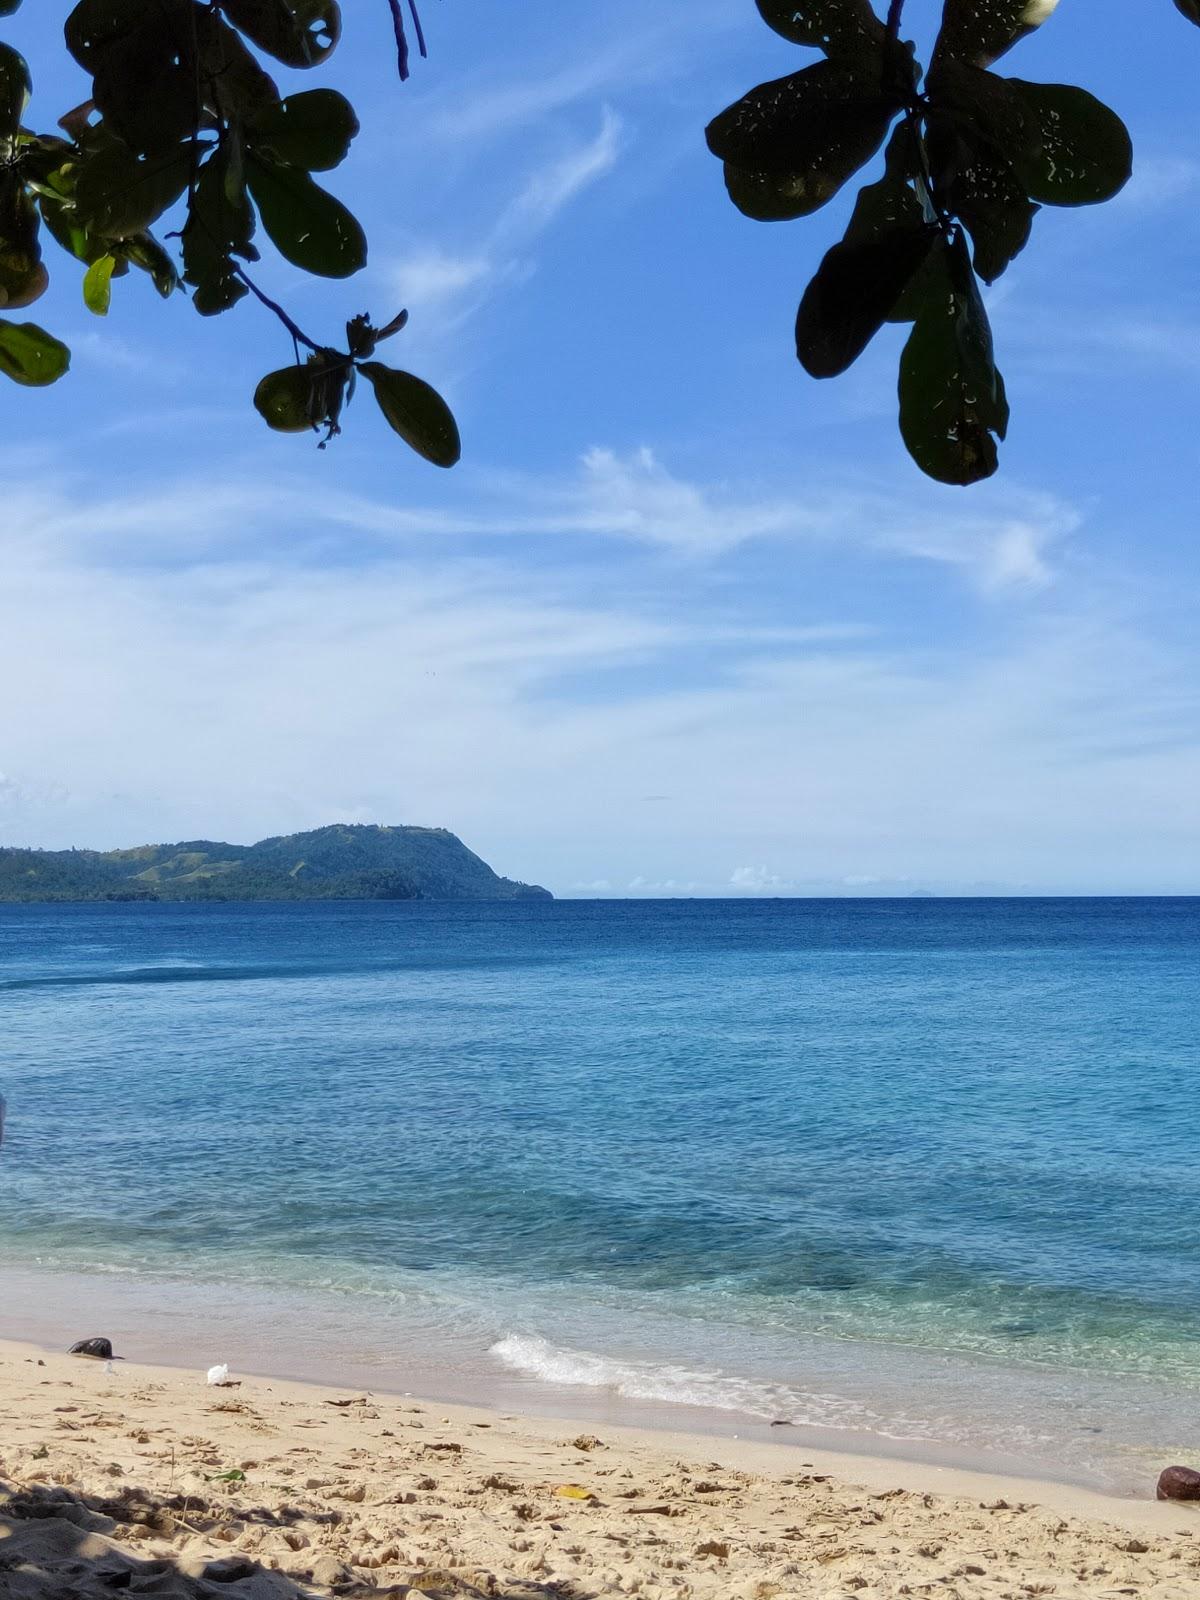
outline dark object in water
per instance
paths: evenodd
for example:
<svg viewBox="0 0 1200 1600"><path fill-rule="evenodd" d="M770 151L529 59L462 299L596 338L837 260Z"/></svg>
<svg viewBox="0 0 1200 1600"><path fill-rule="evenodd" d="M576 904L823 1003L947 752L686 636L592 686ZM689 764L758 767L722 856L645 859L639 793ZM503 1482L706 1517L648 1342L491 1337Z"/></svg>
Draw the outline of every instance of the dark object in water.
<svg viewBox="0 0 1200 1600"><path fill-rule="evenodd" d="M1200 1472L1184 1466L1173 1466L1165 1469L1159 1477L1156 1494L1158 1500L1200 1501Z"/></svg>
<svg viewBox="0 0 1200 1600"><path fill-rule="evenodd" d="M97 1337L79 1341L70 1348L69 1354L107 1360L124 1359L114 1356L111 1341L103 1337Z"/></svg>

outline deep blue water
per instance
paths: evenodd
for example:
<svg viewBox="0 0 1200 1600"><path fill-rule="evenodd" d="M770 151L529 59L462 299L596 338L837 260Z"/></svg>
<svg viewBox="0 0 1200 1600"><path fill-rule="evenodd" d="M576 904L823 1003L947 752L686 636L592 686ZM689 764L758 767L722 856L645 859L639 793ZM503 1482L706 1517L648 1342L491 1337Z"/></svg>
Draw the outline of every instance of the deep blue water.
<svg viewBox="0 0 1200 1600"><path fill-rule="evenodd" d="M669 1368L716 1384L794 1384L785 1353L831 1337L1077 1373L1200 1382L1200 900L924 900L834 901L0 907L0 1087L10 1106L0 1163L0 1250L6 1260L164 1275L380 1299L496 1361L555 1380L602 1382L580 1363L623 1361L627 1393Z"/></svg>

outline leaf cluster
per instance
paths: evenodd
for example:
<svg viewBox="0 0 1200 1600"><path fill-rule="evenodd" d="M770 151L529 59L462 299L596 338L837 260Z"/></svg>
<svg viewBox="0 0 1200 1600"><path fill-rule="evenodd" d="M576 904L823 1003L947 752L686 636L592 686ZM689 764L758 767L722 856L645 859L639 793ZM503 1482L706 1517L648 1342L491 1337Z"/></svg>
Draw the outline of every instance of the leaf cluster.
<svg viewBox="0 0 1200 1600"><path fill-rule="evenodd" d="M377 332L365 315L348 324L346 351L331 350L310 337L251 277L262 236L292 265L319 278L347 279L367 265L367 239L358 218L313 175L331 172L343 162L360 125L350 101L330 86L281 95L273 70L318 68L334 50L343 31L339 0L78 0L65 22L65 47L92 80L89 100L64 115L54 133L38 133L24 124L32 86L28 65L14 48L0 41L0 312L24 309L40 298L50 282L42 251L47 238L82 265L83 302L97 316L109 312L114 283L134 270L147 274L163 298L187 291L198 314L219 316L251 294L280 320L292 339L296 364L263 380L257 407L272 426L291 431L298 423L334 434L357 372L368 376L387 422L421 455L446 467L458 459L458 433L445 403L421 380L370 360L377 342L405 326L405 312ZM0 372L30 387L53 383L68 370L69 350L44 327L0 316ZM182 205L183 223L164 236L161 226ZM0 0L0 17L15 12L21 0ZM404 23L393 6L399 41Z"/></svg>
<svg viewBox="0 0 1200 1600"><path fill-rule="evenodd" d="M940 30L926 71L900 33L905 0L892 0L884 19L868 0L755 0L764 21L791 43L821 52L821 59L753 90L710 122L708 148L723 162L728 193L741 212L759 221L784 221L810 215L883 150L883 174L861 189L844 236L824 257L799 306L795 332L798 360L813 377L828 378L844 373L887 321L910 325L899 368L899 417L902 440L921 471L942 483L971 484L995 473L1010 414L979 282L993 284L1026 246L1041 206L1077 207L1109 200L1132 173L1132 146L1122 119L1081 87L1025 81L993 71L996 62L1050 17L1058 0L944 0ZM1174 0L1187 19L1200 24L1198 0Z"/></svg>

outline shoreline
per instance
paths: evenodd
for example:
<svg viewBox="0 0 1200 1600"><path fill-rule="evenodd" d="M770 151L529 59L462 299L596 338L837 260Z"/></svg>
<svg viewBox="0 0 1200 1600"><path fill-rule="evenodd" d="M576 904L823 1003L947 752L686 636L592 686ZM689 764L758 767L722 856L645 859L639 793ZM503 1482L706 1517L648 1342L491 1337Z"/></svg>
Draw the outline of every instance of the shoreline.
<svg viewBox="0 0 1200 1600"><path fill-rule="evenodd" d="M1033 1477L968 1465L947 1465L910 1456L836 1449L811 1442L797 1430L771 1430L797 1437L747 1439L736 1433L712 1433L696 1428L607 1420L600 1423L609 1435L667 1454L690 1457L698 1466L715 1459L736 1469L767 1477L783 1477L800 1466L874 1492L899 1487L910 1494L1024 1501L1067 1514L1090 1516L1133 1531L1192 1531L1200 1542L1200 1508L1156 1501L1151 1490L1145 1497L1115 1494L1066 1480ZM501 1420L516 1424L528 1435L546 1440L574 1427L598 1425L595 1414L516 1412L412 1392L324 1382L278 1374L230 1371L231 1389L265 1392L313 1404L326 1403L352 1389L381 1404L411 1404L448 1419L453 1427L491 1427ZM184 1364L136 1361L116 1354L111 1375L103 1361L72 1357L41 1342L0 1338L0 1369L42 1361L53 1371L102 1373L118 1394L121 1377L128 1376L130 1388L148 1382L212 1398L205 1372Z"/></svg>
<svg viewBox="0 0 1200 1600"><path fill-rule="evenodd" d="M83 1600L109 1595L113 1570L124 1564L160 1592L193 1600L219 1592L233 1600L297 1600L315 1594L486 1597L637 1595L642 1600L759 1600L859 1594L865 1600L934 1591L981 1600L1027 1592L1086 1597L1119 1591L1172 1600L1200 1587L1200 1508L1123 1499L1076 1487L900 1461L609 1423L579 1430L568 1421L273 1378L237 1377L229 1387L209 1387L202 1371L74 1358L25 1343L0 1340L0 1568L25 1574L22 1600L70 1592Z"/></svg>
<svg viewBox="0 0 1200 1600"><path fill-rule="evenodd" d="M956 1473L1041 1491L1092 1492L1113 1503L1137 1504L1152 1496L1159 1470L1174 1463L1200 1465L1184 1412L1180 1414L1178 1446L1143 1447L1103 1474L1084 1457L1037 1458L989 1447L976 1439L895 1434L878 1429L770 1419L760 1413L621 1391L607 1384L554 1383L495 1361L482 1366L477 1352L466 1365L454 1359L450 1327L426 1329L425 1342L397 1343L385 1310L343 1297L146 1274L91 1273L41 1264L0 1268L0 1302L8 1309L0 1333L47 1356L63 1352L78 1338L103 1334L139 1368L187 1377L224 1361L245 1379L322 1388L350 1386L379 1395L449 1407L519 1415L549 1423L621 1428L637 1435L688 1438L767 1452L818 1454L839 1477L852 1477L858 1462L910 1475L912 1482L935 1484ZM1017 1389L1055 1375L1006 1368L1005 1381ZM914 1394L920 1393L922 1373L908 1374ZM863 1347L884 1364L890 1352Z"/></svg>

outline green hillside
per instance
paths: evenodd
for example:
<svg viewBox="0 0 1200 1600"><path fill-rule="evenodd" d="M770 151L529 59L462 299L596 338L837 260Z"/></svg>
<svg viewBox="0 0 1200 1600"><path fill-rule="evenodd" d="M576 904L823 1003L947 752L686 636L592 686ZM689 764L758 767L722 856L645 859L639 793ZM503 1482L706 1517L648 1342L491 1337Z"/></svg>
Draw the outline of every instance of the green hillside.
<svg viewBox="0 0 1200 1600"><path fill-rule="evenodd" d="M551 898L547 890L501 877L448 830L406 826L335 825L303 833L271 838L246 847L202 840L103 852L80 849L48 851L0 847L0 901L197 900L423 899L452 900Z"/></svg>

